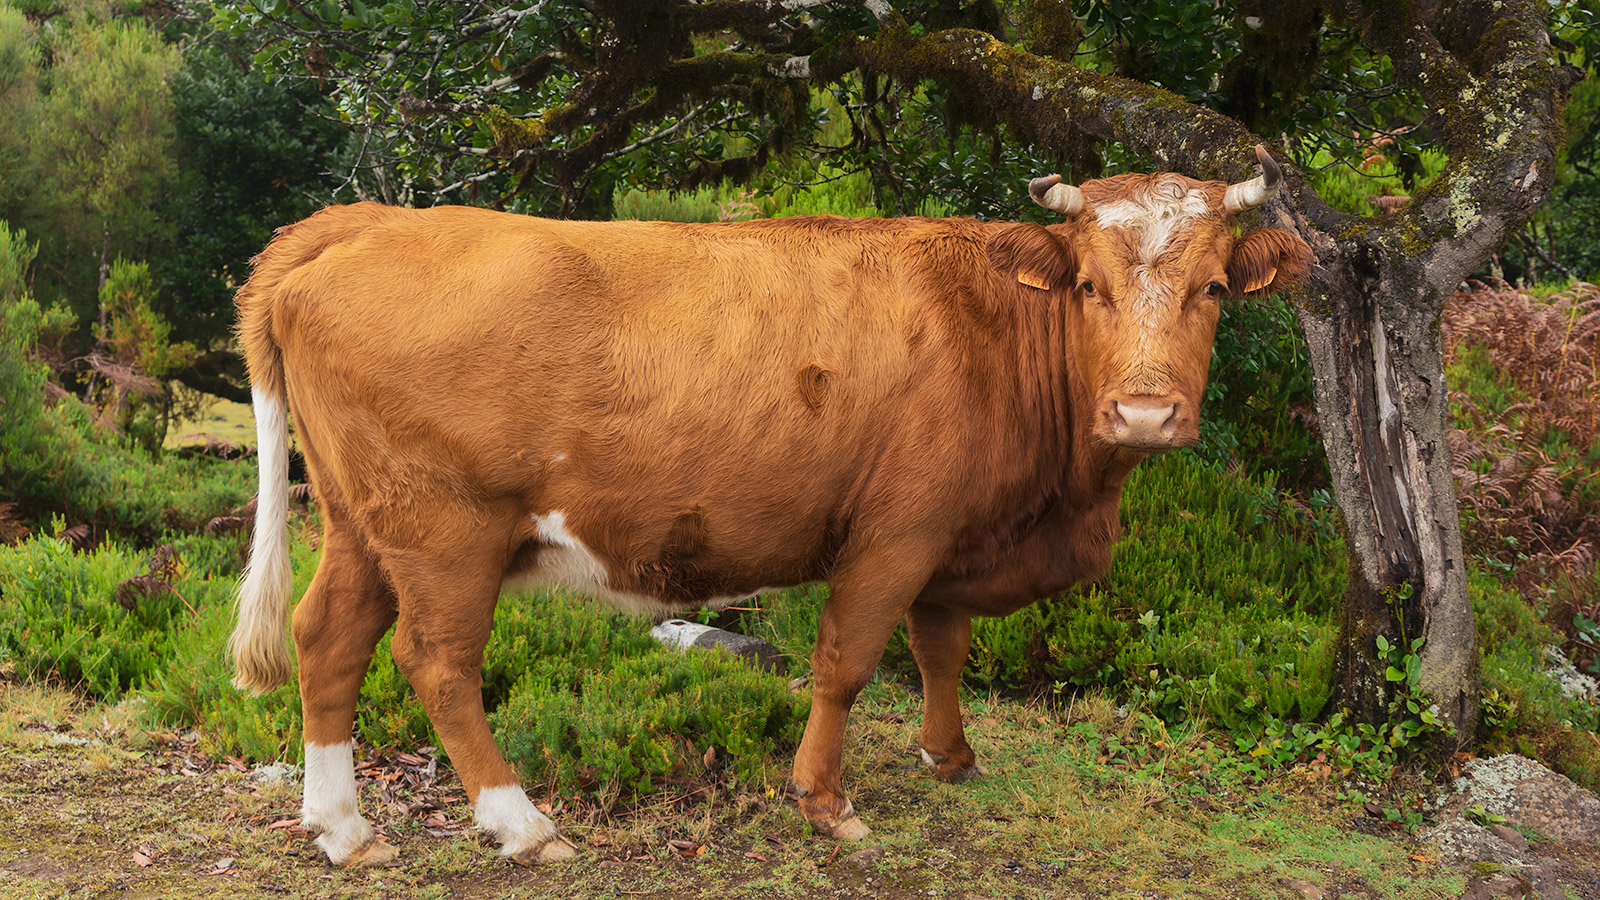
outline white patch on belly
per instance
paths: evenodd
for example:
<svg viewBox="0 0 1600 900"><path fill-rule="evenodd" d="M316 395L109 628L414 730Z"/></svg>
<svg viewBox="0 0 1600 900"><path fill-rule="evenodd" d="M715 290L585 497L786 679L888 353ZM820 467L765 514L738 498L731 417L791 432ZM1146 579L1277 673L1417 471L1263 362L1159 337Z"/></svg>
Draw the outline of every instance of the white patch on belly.
<svg viewBox="0 0 1600 900"><path fill-rule="evenodd" d="M502 844L501 855L511 856L542 845L557 837L557 830L551 820L538 810L518 784L508 784L480 790L474 808L475 821L479 828L489 833Z"/></svg>
<svg viewBox="0 0 1600 900"><path fill-rule="evenodd" d="M301 826L307 829L321 832L315 841L335 864L342 864L375 838L374 828L359 814L353 763L353 741L334 745L322 745L311 743L305 744L305 775Z"/></svg>
<svg viewBox="0 0 1600 900"><path fill-rule="evenodd" d="M609 586L609 574L604 564L567 529L564 511L552 510L548 514L532 516L538 538L545 546L541 548L531 569L516 573L502 582L502 590L514 590L542 586L561 586L604 601L633 614L655 614L682 609L682 605L646 595L617 590ZM756 591L738 595L715 596L697 601L698 607L720 609L782 588L765 587Z"/></svg>
<svg viewBox="0 0 1600 900"><path fill-rule="evenodd" d="M547 546L541 548L532 569L517 574L503 583L502 588L520 588L538 586L562 586L608 602L625 610L638 614L660 612L666 604L649 596L614 590L609 585L609 575L603 563L566 528L565 515L562 510L553 510L545 515L532 516L538 538Z"/></svg>

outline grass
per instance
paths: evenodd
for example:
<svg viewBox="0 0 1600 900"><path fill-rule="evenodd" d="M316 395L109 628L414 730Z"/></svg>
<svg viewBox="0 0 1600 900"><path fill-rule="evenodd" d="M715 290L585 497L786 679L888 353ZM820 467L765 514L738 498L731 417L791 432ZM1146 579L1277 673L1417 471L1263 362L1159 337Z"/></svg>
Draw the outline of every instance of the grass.
<svg viewBox="0 0 1600 900"><path fill-rule="evenodd" d="M1371 825L1357 806L1330 798L1329 784L1294 771L1255 782L1202 766L1216 751L1202 733L1144 734L1137 715L1119 715L1109 698L1091 693L1055 710L981 693L967 695L973 741L990 775L961 787L936 782L912 754L920 699L896 679L884 678L865 691L846 739L851 795L876 832L864 846L881 848L882 857L859 864L846 858L859 848L814 838L791 805L741 785L687 789L612 817L588 818L571 805L556 811L562 830L583 848L576 863L534 870L514 869L466 830L468 811L459 804L445 810L450 834L434 835L406 810L406 791L385 802L380 781L363 782L363 808L403 851L398 868L348 872L328 868L303 833L265 826L297 814L295 786L262 784L216 763L174 734L157 734L140 749L97 727L103 711L58 691L10 686L0 702L0 890L10 895L197 897L592 897L643 894L673 897L1138 897L1179 895L1192 898L1297 897L1285 880L1301 878L1332 893L1363 884L1386 898L1459 897L1462 873L1411 857L1417 851L1397 830ZM1086 729L1124 741L1147 765L1127 766L1103 759L1105 742L1086 737ZM706 847L696 856L679 855L665 841L675 838Z"/></svg>
<svg viewBox="0 0 1600 900"><path fill-rule="evenodd" d="M208 436L213 436L241 446L255 446L256 432L251 405L211 396L198 407L192 417L175 421L169 425L162 447L170 450L205 443Z"/></svg>

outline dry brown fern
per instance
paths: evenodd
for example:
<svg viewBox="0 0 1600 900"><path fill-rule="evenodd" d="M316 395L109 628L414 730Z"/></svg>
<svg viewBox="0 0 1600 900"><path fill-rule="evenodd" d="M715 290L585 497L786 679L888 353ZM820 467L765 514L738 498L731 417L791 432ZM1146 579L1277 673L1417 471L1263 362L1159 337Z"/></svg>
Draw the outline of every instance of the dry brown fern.
<svg viewBox="0 0 1600 900"><path fill-rule="evenodd" d="M1497 411L1483 409L1467 392L1450 392L1457 424L1468 426L1448 432L1468 550L1515 568L1524 586L1558 572L1577 572L1593 565L1600 554L1600 480L1583 455L1600 440L1600 288L1583 282L1542 300L1501 283L1477 285L1450 298L1442 320L1447 365L1471 346L1486 352L1499 382L1514 385L1519 400Z"/></svg>

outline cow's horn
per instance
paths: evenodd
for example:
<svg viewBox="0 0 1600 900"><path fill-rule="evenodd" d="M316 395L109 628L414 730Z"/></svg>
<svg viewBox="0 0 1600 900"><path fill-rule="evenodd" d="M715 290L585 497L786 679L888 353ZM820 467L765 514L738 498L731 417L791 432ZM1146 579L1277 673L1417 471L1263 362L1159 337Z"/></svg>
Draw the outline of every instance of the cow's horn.
<svg viewBox="0 0 1600 900"><path fill-rule="evenodd" d="M1076 216L1085 206L1085 197L1080 189L1072 185L1062 184L1060 174L1055 174L1033 179L1029 186L1029 193L1033 200L1040 205L1069 217Z"/></svg>
<svg viewBox="0 0 1600 900"><path fill-rule="evenodd" d="M1257 144L1256 153L1263 170L1262 175L1246 181L1230 185L1224 195L1223 206L1225 214L1233 215L1262 205L1274 195L1283 183L1281 168L1262 145Z"/></svg>

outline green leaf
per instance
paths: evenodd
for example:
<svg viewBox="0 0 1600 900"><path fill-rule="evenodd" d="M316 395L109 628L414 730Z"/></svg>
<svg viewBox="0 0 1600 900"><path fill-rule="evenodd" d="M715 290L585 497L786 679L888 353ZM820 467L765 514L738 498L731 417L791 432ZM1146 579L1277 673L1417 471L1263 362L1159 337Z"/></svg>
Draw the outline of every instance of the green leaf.
<svg viewBox="0 0 1600 900"><path fill-rule="evenodd" d="M1386 672L1386 679L1391 682L1399 682L1406 679L1406 674L1393 666L1388 666Z"/></svg>

